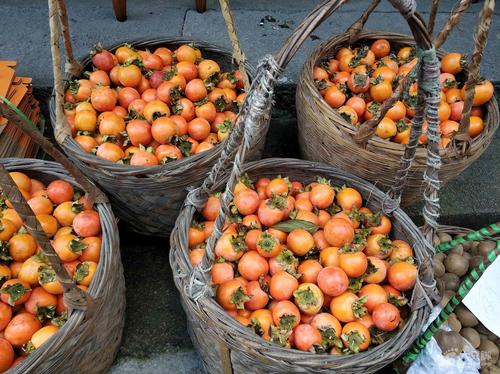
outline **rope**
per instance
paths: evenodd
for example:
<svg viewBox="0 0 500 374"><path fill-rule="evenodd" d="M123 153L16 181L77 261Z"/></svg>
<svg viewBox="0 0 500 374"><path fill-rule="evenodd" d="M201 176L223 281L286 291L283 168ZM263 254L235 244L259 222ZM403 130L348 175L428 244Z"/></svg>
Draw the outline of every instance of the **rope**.
<svg viewBox="0 0 500 374"><path fill-rule="evenodd" d="M416 9L417 5L415 0L389 0L389 1L393 7L397 9L403 16L407 20L413 17L416 11Z"/></svg>
<svg viewBox="0 0 500 374"><path fill-rule="evenodd" d="M465 86L465 95L463 112L458 131L453 140L453 145L456 150L458 140L463 142L462 151L464 155L470 148L471 139L468 133L470 122L470 113L472 108L475 89L476 84L480 83L480 65L487 42L488 35L494 11L495 0L485 0L484 5L479 16L474 37L474 50L469 67L468 77Z"/></svg>
<svg viewBox="0 0 500 374"><path fill-rule="evenodd" d="M442 30L434 40L434 44L436 48L440 48L447 38L449 34L458 23L465 12L471 4L472 0L460 0L456 6L450 17L445 25L444 25Z"/></svg>
<svg viewBox="0 0 500 374"><path fill-rule="evenodd" d="M80 289L69 275L51 244L35 214L25 200L11 176L2 163L0 165L0 185L5 196L10 201L22 220L29 234L36 240L56 274L57 279L63 287L68 307L79 310L87 310L90 296Z"/></svg>
<svg viewBox="0 0 500 374"><path fill-rule="evenodd" d="M65 116L63 108L64 98L64 84L62 74L62 69L61 54L59 42L60 32L60 26L58 0L48 0L50 34L50 41L53 64L53 68L56 112L56 122L54 125L54 134L58 143L63 143L66 138L71 135L70 128Z"/></svg>
<svg viewBox="0 0 500 374"><path fill-rule="evenodd" d="M434 29L437 12L439 4L439 0L432 0L431 10L430 13L428 23L428 29L429 35L432 35Z"/></svg>
<svg viewBox="0 0 500 374"><path fill-rule="evenodd" d="M498 222L485 227L480 229L476 231L471 232L464 236L458 237L447 242L442 243L438 245L435 249L436 253L443 252L447 251L461 244L466 244L473 241L479 241L495 235L500 233L500 222Z"/></svg>
<svg viewBox="0 0 500 374"><path fill-rule="evenodd" d="M491 250L486 257L486 261L481 261L477 267L473 269L460 285L455 296L454 295L444 307L436 318L427 328L424 332L414 343L411 348L407 351L403 357L403 360L407 363L413 362L439 329L448 319L450 315L468 294L474 285L480 278L490 264L494 262L496 258L500 255L500 241L497 241L497 245L495 249Z"/></svg>
<svg viewBox="0 0 500 374"><path fill-rule="evenodd" d="M359 34L362 31L365 24L369 17L379 4L381 0L373 0L369 6L363 13L346 31L349 35L349 39L348 43L351 44L355 43L358 40Z"/></svg>
<svg viewBox="0 0 500 374"><path fill-rule="evenodd" d="M62 34L65 50L66 62L65 67L65 71L70 74L74 76L79 76L83 69L81 65L74 56L71 40L69 29L68 19L66 7L64 0L58 0L58 11L60 23L62 30Z"/></svg>
<svg viewBox="0 0 500 374"><path fill-rule="evenodd" d="M232 46L233 52L233 58L237 65L241 73L243 78L245 91L248 92L250 87L250 84L247 72L245 66L246 58L244 52L242 51L238 36L235 28L233 15L229 6L229 0L219 0L220 7L225 21L226 26Z"/></svg>

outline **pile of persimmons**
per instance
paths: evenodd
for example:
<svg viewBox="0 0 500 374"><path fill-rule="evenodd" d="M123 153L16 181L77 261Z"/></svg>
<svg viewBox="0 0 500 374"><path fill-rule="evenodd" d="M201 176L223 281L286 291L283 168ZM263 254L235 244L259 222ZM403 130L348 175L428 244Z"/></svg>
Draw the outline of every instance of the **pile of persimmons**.
<svg viewBox="0 0 500 374"><path fill-rule="evenodd" d="M351 124L357 125L376 116L379 112L381 105L391 96L403 77L407 75L417 63L416 49L408 46L393 52L389 41L379 38L370 45L364 45L358 48L343 47L338 50L333 58L324 61L313 69L313 77L320 92L326 102ZM441 137L440 144L441 148L446 148L458 130L464 106L464 86L466 75L463 70L467 62L461 53L448 53L442 57L440 81L441 87L441 100L438 111ZM388 111L376 128L376 135L383 139L387 139L402 144L408 144L412 119L415 113L417 97L417 85L415 81L396 103ZM475 89L468 133L473 138L478 136L484 129L485 105L494 95L494 87L490 81L484 80L476 85ZM424 123L422 135L418 142L423 145L427 143L426 130L428 124Z"/></svg>
<svg viewBox="0 0 500 374"><path fill-rule="evenodd" d="M54 272L35 240L26 230L20 217L12 207L11 203L3 197L1 201L0 242L0 372L5 371L21 362L29 353L38 348L53 335L57 332L67 319L67 309L63 299L63 289ZM91 282L99 262L101 247L101 226L98 212L66 181L56 180L46 186L38 180L32 179L20 172L12 172L11 175L36 216L47 236L51 238L52 245L67 271L81 289L86 290Z"/></svg>
<svg viewBox="0 0 500 374"><path fill-rule="evenodd" d="M356 189L344 186L336 187L323 177L307 185L279 176L273 179L261 178L254 185L245 175L235 187L233 200L223 233L214 246L215 258L211 271L212 284L216 290L216 300L227 313L265 339L286 347L319 353L348 354L366 350L391 338L402 325L407 314L405 292L410 293L418 277L412 247L404 241L391 239L392 220L379 212L373 212L363 205L362 196ZM199 216L189 229L190 260L193 265L198 264L204 256L206 241L211 234L220 206L220 194L210 196Z"/></svg>
<svg viewBox="0 0 500 374"><path fill-rule="evenodd" d="M239 108L244 99L243 82L239 71L223 72L216 61L203 58L201 51L194 46L185 44L173 51L165 47L158 48L152 52L145 50L137 50L128 45L121 46L113 53L103 49L95 51L92 58L93 71L84 73L84 78L72 81L65 95L65 111L75 140L83 149L109 161L139 166L156 165L206 151L227 138Z"/></svg>

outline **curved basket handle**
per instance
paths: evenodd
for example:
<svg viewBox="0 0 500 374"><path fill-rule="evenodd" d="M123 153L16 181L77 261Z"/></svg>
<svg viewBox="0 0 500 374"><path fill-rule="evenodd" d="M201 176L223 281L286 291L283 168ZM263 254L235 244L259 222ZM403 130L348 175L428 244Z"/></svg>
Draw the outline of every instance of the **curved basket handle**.
<svg viewBox="0 0 500 374"><path fill-rule="evenodd" d="M473 0L460 0L453 10L446 24L444 25L442 30L434 40L434 44L436 48L440 48L447 38L450 33L453 29L459 22L461 18L465 12L470 6Z"/></svg>
<svg viewBox="0 0 500 374"><path fill-rule="evenodd" d="M363 13L346 31L349 35L348 43L351 44L355 43L358 39L360 32L362 31L365 24L369 17L379 4L381 0L373 0L369 6Z"/></svg>
<svg viewBox="0 0 500 374"><path fill-rule="evenodd" d="M64 44L66 48L67 65L72 73L79 73L74 70L78 68L71 61L76 61L73 55L72 50L67 19L66 8L63 0L48 0L50 36L50 41L53 67L55 98L55 103L56 121L54 124L54 134L58 143L63 143L66 138L71 135L71 128L64 114L63 103L64 105L64 85L60 45L59 41L62 33ZM63 25L64 32L61 33L61 22Z"/></svg>
<svg viewBox="0 0 500 374"><path fill-rule="evenodd" d="M471 138L468 133L470 122L470 115L473 103L475 89L475 85L480 82L480 65L487 42L488 35L490 28L492 19L494 12L495 0L485 0L483 7L479 16L474 38L474 51L471 58L467 80L465 84L465 95L463 112L458 131L452 142L452 146L457 150L458 146L457 142L462 142L460 151L462 155L466 154L470 148Z"/></svg>
<svg viewBox="0 0 500 374"><path fill-rule="evenodd" d="M242 75L245 91L249 92L248 91L250 87L250 83L248 75L245 67L246 57L244 53L241 48L238 36L236 30L234 22L234 18L230 8L228 0L219 0L221 11L223 15L229 37L232 45L233 53L233 59L236 63Z"/></svg>
<svg viewBox="0 0 500 374"><path fill-rule="evenodd" d="M434 30L435 22L439 5L439 0L432 0L431 8L428 21L427 23L428 25L428 34L432 36Z"/></svg>
<svg viewBox="0 0 500 374"><path fill-rule="evenodd" d="M430 106L428 110L429 126L429 157L433 160L428 162L428 191L426 197L426 210L424 214L428 228L426 234L427 239L431 244L439 208L437 197L438 183L433 183L437 177L440 161L438 146L437 108L439 101L439 87L438 83L439 67L438 61L421 17L415 13L416 5L414 1L406 1L392 0L391 3L404 15L415 34L415 38L420 45L427 47L422 56L422 76L426 82L433 82L437 84L423 84L419 91L421 98L425 97ZM193 299L197 300L205 295L208 289L202 286L209 283L211 263L213 258L215 242L220 237L229 205L233 198L233 189L241 174L246 153L251 145L253 133L250 120L256 109L258 113L266 106L265 95L255 92L257 87L252 86L252 91L246 101L240 118L242 122L238 127L242 127L242 142L235 155L232 168L223 194L221 198L221 208L213 229L213 233L208 239L203 259L191 272L187 292ZM281 68L288 62L312 30L345 1L327 1L315 9L299 26L276 55L276 60ZM435 286L432 270L422 272L422 293L433 295ZM189 195L187 202L199 207L205 200L199 196L208 191L193 190L192 195L198 198L195 204ZM431 263L433 251L429 243L429 250L425 259ZM212 178L214 168L207 179ZM249 105L252 110L246 112Z"/></svg>
<svg viewBox="0 0 500 374"><path fill-rule="evenodd" d="M253 134L259 134L259 124L264 116L268 115L272 106L271 97L273 92L275 80L279 77L282 71L309 35L327 18L347 0L326 0L314 9L292 33L287 39L281 49L274 56L266 56L260 63L257 69L257 73L241 109L235 120L236 125L226 141L220 156L201 186L188 194L186 203L194 206L199 210L209 194L213 192L213 187L220 174L227 170L242 142L244 127L251 127L252 131L249 131L248 147L254 146Z"/></svg>
<svg viewBox="0 0 500 374"><path fill-rule="evenodd" d="M16 107L8 100L4 97L0 97L0 116L3 116L15 124L27 135L42 147L42 149L65 168L83 188L86 193L87 198L91 204L106 202L107 198L102 193L93 183L89 181L77 167L60 151L48 140L38 132L35 125Z"/></svg>

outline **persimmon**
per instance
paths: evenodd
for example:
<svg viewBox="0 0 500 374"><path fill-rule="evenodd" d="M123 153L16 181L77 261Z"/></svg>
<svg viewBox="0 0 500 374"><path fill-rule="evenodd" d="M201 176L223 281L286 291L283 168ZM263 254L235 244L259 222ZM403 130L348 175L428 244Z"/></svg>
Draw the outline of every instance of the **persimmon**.
<svg viewBox="0 0 500 374"><path fill-rule="evenodd" d="M264 308L268 304L269 298L268 294L262 290L260 283L256 280L248 282L246 286L247 293L250 298L244 305L247 309L251 311L258 310Z"/></svg>
<svg viewBox="0 0 500 374"><path fill-rule="evenodd" d="M258 280L261 276L265 275L269 270L269 266L267 260L256 251L248 251L239 259L238 266L238 271L241 276L250 281Z"/></svg>
<svg viewBox="0 0 500 374"><path fill-rule="evenodd" d="M351 352L356 353L361 351L365 351L369 346L371 342L371 337L370 332L362 323L358 322L349 322L343 326L341 337L345 347L349 349Z"/></svg>
<svg viewBox="0 0 500 374"><path fill-rule="evenodd" d="M282 327L290 329L295 327L299 325L301 317L299 310L295 305L295 304L287 300L279 301L273 309L272 314L273 321L276 326Z"/></svg>
<svg viewBox="0 0 500 374"><path fill-rule="evenodd" d="M325 224L324 231L326 241L332 246L336 247L340 247L346 244L351 243L354 238L354 230L350 224L344 220L339 218L332 218Z"/></svg>
<svg viewBox="0 0 500 374"><path fill-rule="evenodd" d="M362 276L368 268L368 261L366 255L362 252L342 252L339 256L339 267L344 270L347 275L352 278L356 278Z"/></svg>
<svg viewBox="0 0 500 374"><path fill-rule="evenodd" d="M406 291L410 289L415 285L418 272L416 266L412 264L405 262L396 262L389 267L388 273L387 277L390 285L400 291Z"/></svg>
<svg viewBox="0 0 500 374"><path fill-rule="evenodd" d="M15 316L12 319L5 329L4 334L5 339L15 347L21 347L29 341L35 332L39 330L42 326L38 318L28 313L20 313Z"/></svg>
<svg viewBox="0 0 500 374"><path fill-rule="evenodd" d="M284 300L288 300L292 296L294 291L298 288L299 285L297 280L295 277L284 271L280 271L272 276L269 286L269 290L270 294L274 299L279 301Z"/></svg>
<svg viewBox="0 0 500 374"><path fill-rule="evenodd" d="M335 266L327 266L320 271L317 276L317 283L319 287L325 295L333 296L337 296L343 293L347 290L349 284L349 280L347 275L344 270L339 267Z"/></svg>
<svg viewBox="0 0 500 374"><path fill-rule="evenodd" d="M364 307L365 299L359 297L351 291L347 291L333 298L330 305L330 310L333 316L337 318L341 322L347 323L352 322L366 314L366 308Z"/></svg>
<svg viewBox="0 0 500 374"><path fill-rule="evenodd" d="M319 272L324 268L317 260L311 259L307 259L301 263L298 267L298 271L301 275L299 279L300 283L317 283L317 279Z"/></svg>
<svg viewBox="0 0 500 374"><path fill-rule="evenodd" d="M483 121L480 117L475 116L471 116L470 118L470 122L468 130L468 134L473 138L477 137L478 135L482 133L485 127L485 125Z"/></svg>
<svg viewBox="0 0 500 374"><path fill-rule="evenodd" d="M224 309L229 310L244 309L244 303L250 300L246 290L246 286L239 280L235 278L227 281L221 284L218 288L216 294L217 301Z"/></svg>
<svg viewBox="0 0 500 374"><path fill-rule="evenodd" d="M37 244L33 237L27 233L25 234L18 234L13 236L8 242L8 250L10 255L14 261L23 262L36 253L37 248Z"/></svg>
<svg viewBox="0 0 500 374"><path fill-rule="evenodd" d="M372 316L374 324L379 330L384 331L391 331L397 328L400 322L400 313L397 307L392 304L386 302L378 305L374 308Z"/></svg>
<svg viewBox="0 0 500 374"><path fill-rule="evenodd" d="M30 285L16 278L13 278L8 280L3 283L0 289L0 298L2 302L7 304L11 306L16 306L25 303L29 298L31 294L31 290Z"/></svg>
<svg viewBox="0 0 500 374"><path fill-rule="evenodd" d="M319 346L322 341L322 337L319 330L309 324L299 324L294 330L294 343L297 349L302 351L309 352L315 346Z"/></svg>
<svg viewBox="0 0 500 374"><path fill-rule="evenodd" d="M37 349L40 347L55 334L59 331L59 327L54 325L48 325L43 327L39 330L34 333L31 338L31 344L32 342L34 348Z"/></svg>
<svg viewBox="0 0 500 374"><path fill-rule="evenodd" d="M368 313L372 313L377 306L381 304L387 303L388 300L386 292L380 285L376 284L368 284L360 288L358 295L360 297L366 297L366 301L364 305L367 309Z"/></svg>
<svg viewBox="0 0 500 374"><path fill-rule="evenodd" d="M295 255L299 256L303 256L309 252L314 246L314 238L310 233L305 230L301 229L296 229L291 231L288 235L287 240L287 246Z"/></svg>

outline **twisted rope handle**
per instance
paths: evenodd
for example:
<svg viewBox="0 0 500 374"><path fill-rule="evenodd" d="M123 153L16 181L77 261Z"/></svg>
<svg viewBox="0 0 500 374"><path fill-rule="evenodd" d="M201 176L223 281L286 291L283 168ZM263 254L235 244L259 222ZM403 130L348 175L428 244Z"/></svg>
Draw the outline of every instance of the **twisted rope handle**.
<svg viewBox="0 0 500 374"><path fill-rule="evenodd" d="M497 222L476 231L473 231L464 236L458 237L447 242L441 243L435 247L436 253L445 252L461 244L466 244L473 241L479 241L496 235L500 233L500 222Z"/></svg>
<svg viewBox="0 0 500 374"><path fill-rule="evenodd" d="M55 101L56 122L54 125L54 134L56 139L59 143L63 143L67 136L71 136L71 131L70 126L65 116L63 107L64 101L64 86L61 53L59 40L61 35L60 22L61 21L59 7L59 2L63 2L63 0L48 0L50 36L50 41L53 66Z"/></svg>
<svg viewBox="0 0 500 374"><path fill-rule="evenodd" d="M81 65L76 59L74 55L71 40L68 21L67 11L66 6L64 0L58 0L58 11L60 23L62 30L62 34L65 50L66 62L65 67L65 71L70 74L74 76L78 76L84 68Z"/></svg>
<svg viewBox="0 0 500 374"><path fill-rule="evenodd" d="M75 165L60 151L48 140L40 134L35 125L16 107L4 97L0 97L0 115L6 118L10 121L15 124L27 135L43 148L42 149L65 168L83 188L86 193L86 197L91 204L107 202L107 198L103 195L101 191L97 189L95 185L89 181Z"/></svg>
<svg viewBox="0 0 500 374"><path fill-rule="evenodd" d="M230 8L228 0L219 0L220 7L223 15L229 37L232 45L233 53L233 59L236 63L241 73L243 78L245 91L248 92L250 87L250 83L248 75L245 67L246 57L241 47L234 23L234 18Z"/></svg>
<svg viewBox="0 0 500 374"><path fill-rule="evenodd" d="M470 125L470 113L472 108L475 89L475 85L480 82L480 65L487 42L488 35L490 28L495 6L495 0L485 0L483 7L479 15L474 37L474 51L469 66L468 76L465 85L465 95L463 112L458 131L453 140L453 147L457 150L457 141L462 142L461 154L465 154L470 148L471 138L468 133Z"/></svg>
<svg viewBox="0 0 500 374"><path fill-rule="evenodd" d="M359 18L345 31L349 34L348 44L352 44L358 40L360 32L362 31L365 24L369 17L379 4L381 0L373 0L372 2Z"/></svg>
<svg viewBox="0 0 500 374"><path fill-rule="evenodd" d="M489 265L495 261L500 254L500 241L497 241L497 245L495 249L491 250L486 257L486 260L480 262L478 266L474 268L460 285L455 296L453 296L433 322L428 327L425 331L414 343L411 348L407 351L403 357L404 362L409 363L415 361L420 353L438 330L448 319L450 315L468 294L476 282L478 281Z"/></svg>
<svg viewBox="0 0 500 374"><path fill-rule="evenodd" d="M262 118L269 114L275 79L279 77L283 69L312 31L347 0L327 0L313 10L288 38L284 45L275 56L266 56L258 66L256 78L253 82L241 109L235 120L236 125L224 145L221 155L200 187L191 191L186 198L186 203L200 209L210 193L214 192L214 185L221 173L227 170L242 142L243 128L250 125L254 134L260 133L260 123ZM267 107L263 108L261 102L269 103ZM254 107L259 107L260 112L256 112ZM229 5L225 4L228 9Z"/></svg>
<svg viewBox="0 0 500 374"><path fill-rule="evenodd" d="M428 25L428 29L429 35L433 36L432 35L434 30L435 22L437 14L439 4L439 0L432 0L431 8L429 16Z"/></svg>
<svg viewBox="0 0 500 374"><path fill-rule="evenodd" d="M85 292L77 287L76 283L69 275L51 244L35 214L24 198L20 191L3 164L0 164L0 185L5 196L12 204L15 210L23 221L28 232L36 241L40 246L43 252L56 274L57 279L64 289L64 300L69 308L80 310L86 310L90 308L92 304L92 298Z"/></svg>
<svg viewBox="0 0 500 374"><path fill-rule="evenodd" d="M448 36L453 29L459 22L466 10L471 6L472 0L460 0L452 12L450 17L445 25L444 25L442 30L434 40L434 44L437 49L441 47L446 40Z"/></svg>

